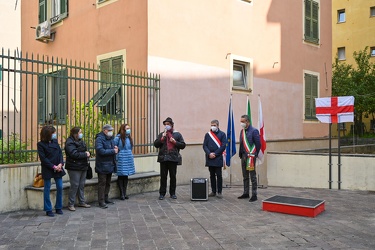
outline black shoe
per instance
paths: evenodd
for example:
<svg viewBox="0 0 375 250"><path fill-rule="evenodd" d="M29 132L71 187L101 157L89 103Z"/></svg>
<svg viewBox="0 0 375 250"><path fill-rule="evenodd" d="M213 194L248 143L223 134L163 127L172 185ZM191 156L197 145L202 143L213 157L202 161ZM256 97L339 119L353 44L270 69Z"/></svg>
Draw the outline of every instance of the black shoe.
<svg viewBox="0 0 375 250"><path fill-rule="evenodd" d="M125 196L125 199L129 199L129 196Z"/></svg>
<svg viewBox="0 0 375 250"><path fill-rule="evenodd" d="M159 198L159 200L163 200L164 199L164 195L160 195Z"/></svg>
<svg viewBox="0 0 375 250"><path fill-rule="evenodd" d="M116 203L111 200L108 199L104 201L106 202L104 203L112 205Z"/></svg>
<svg viewBox="0 0 375 250"><path fill-rule="evenodd" d="M54 217L54 213L52 211L48 211L47 210L46 215L50 217Z"/></svg>
<svg viewBox="0 0 375 250"><path fill-rule="evenodd" d="M107 207L109 206L105 203L99 203L99 207L103 209L109 208Z"/></svg>
<svg viewBox="0 0 375 250"><path fill-rule="evenodd" d="M175 199L177 199L177 196L175 195L171 195L170 198Z"/></svg>
<svg viewBox="0 0 375 250"><path fill-rule="evenodd" d="M257 196L255 195L253 195L249 200L249 202L253 202L257 200Z"/></svg>
<svg viewBox="0 0 375 250"><path fill-rule="evenodd" d="M242 194L242 195L238 197L238 199L242 199L249 198L249 194Z"/></svg>
<svg viewBox="0 0 375 250"><path fill-rule="evenodd" d="M121 200L125 200L126 199L125 196L121 196L120 199Z"/></svg>
<svg viewBox="0 0 375 250"><path fill-rule="evenodd" d="M56 214L58 214L62 215L63 213L64 212L60 209L56 209Z"/></svg>

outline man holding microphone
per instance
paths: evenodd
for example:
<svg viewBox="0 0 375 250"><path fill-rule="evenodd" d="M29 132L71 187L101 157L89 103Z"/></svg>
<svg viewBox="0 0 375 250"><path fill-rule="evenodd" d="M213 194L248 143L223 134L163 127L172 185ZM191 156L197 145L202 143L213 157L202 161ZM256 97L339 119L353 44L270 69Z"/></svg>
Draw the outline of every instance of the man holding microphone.
<svg viewBox="0 0 375 250"><path fill-rule="evenodd" d="M104 209L108 207L108 204L115 204L109 198L110 185L112 174L115 170L116 164L116 155L118 152L118 147L114 145L113 132L113 128L109 123L103 126L102 132L101 132L96 135L95 145L96 155L96 162L95 171L98 175L98 195L99 207Z"/></svg>

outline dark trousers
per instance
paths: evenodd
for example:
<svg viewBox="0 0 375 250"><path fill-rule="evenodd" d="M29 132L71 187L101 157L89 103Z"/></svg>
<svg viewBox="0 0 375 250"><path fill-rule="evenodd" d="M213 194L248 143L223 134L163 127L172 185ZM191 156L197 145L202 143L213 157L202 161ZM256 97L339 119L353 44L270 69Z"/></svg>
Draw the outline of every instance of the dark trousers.
<svg viewBox="0 0 375 250"><path fill-rule="evenodd" d="M252 189L252 195L257 195L257 180L255 168L254 166L254 171L252 171L246 170L247 156L243 156L241 160L242 170L243 180L244 190L243 194L249 194L249 188L250 184L249 179L250 181L251 179ZM254 163L255 165L255 160ZM250 179L249 178L250 175Z"/></svg>
<svg viewBox="0 0 375 250"><path fill-rule="evenodd" d="M166 193L168 171L170 176L169 194L171 195L175 195L176 187L176 182L177 166L177 162L172 162L166 161L168 162L161 162L160 165L160 187L159 191L160 195L165 195Z"/></svg>
<svg viewBox="0 0 375 250"><path fill-rule="evenodd" d="M98 174L98 198L99 204L104 204L106 199L108 199L108 195L110 190L110 186L112 174Z"/></svg>
<svg viewBox="0 0 375 250"><path fill-rule="evenodd" d="M211 188L213 193L219 192L217 193L222 193L222 167L209 167L210 176Z"/></svg>

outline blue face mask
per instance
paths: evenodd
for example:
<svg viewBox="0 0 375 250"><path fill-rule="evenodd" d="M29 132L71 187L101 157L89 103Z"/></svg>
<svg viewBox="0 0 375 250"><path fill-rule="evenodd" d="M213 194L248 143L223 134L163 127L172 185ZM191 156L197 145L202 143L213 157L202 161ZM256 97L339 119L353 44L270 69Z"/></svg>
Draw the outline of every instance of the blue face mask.
<svg viewBox="0 0 375 250"><path fill-rule="evenodd" d="M78 138L81 139L83 138L83 134L81 132L79 135L78 133Z"/></svg>
<svg viewBox="0 0 375 250"><path fill-rule="evenodd" d="M130 134L131 133L131 129L127 129L126 132L126 134Z"/></svg>
<svg viewBox="0 0 375 250"><path fill-rule="evenodd" d="M52 139L57 139L57 134L55 133L53 134L52 135L51 139L54 140Z"/></svg>

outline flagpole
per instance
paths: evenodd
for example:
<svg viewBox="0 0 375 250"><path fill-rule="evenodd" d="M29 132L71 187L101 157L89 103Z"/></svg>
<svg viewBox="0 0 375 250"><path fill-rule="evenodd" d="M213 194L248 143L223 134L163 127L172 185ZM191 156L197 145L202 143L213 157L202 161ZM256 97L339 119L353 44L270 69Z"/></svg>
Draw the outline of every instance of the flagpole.
<svg viewBox="0 0 375 250"><path fill-rule="evenodd" d="M332 136L331 138L332 123L329 123L329 189L332 189L332 151L331 140Z"/></svg>
<svg viewBox="0 0 375 250"><path fill-rule="evenodd" d="M339 128L338 139L338 188L340 191L341 187L341 157L340 140L340 131L341 129L340 124L342 123L337 123Z"/></svg>

